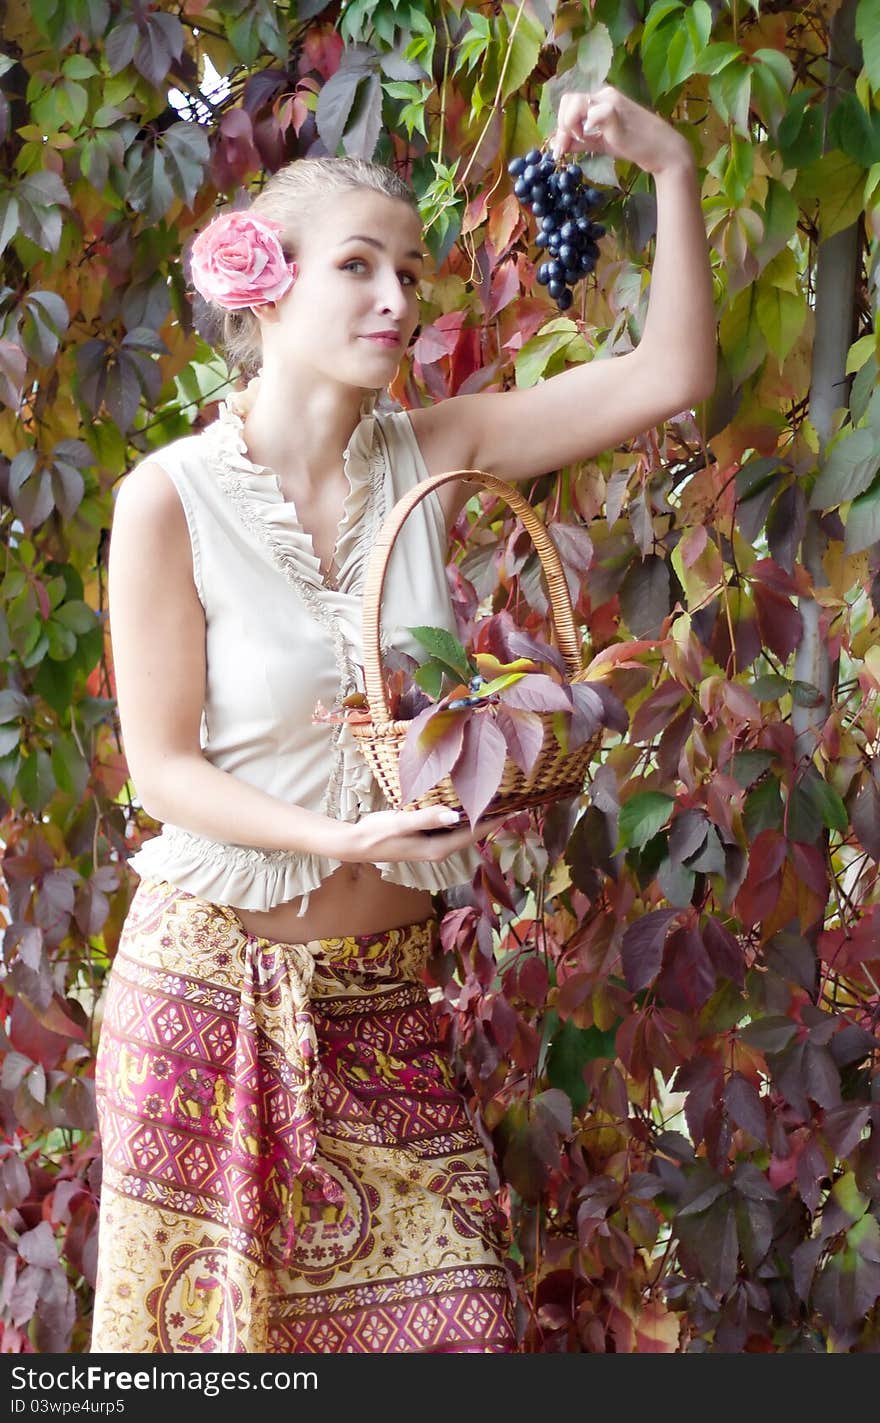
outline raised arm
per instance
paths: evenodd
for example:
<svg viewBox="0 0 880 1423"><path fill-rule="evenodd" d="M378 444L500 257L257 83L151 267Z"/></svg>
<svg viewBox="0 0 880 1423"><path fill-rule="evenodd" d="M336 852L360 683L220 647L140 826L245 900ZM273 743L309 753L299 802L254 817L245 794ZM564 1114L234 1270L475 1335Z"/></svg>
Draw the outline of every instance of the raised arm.
<svg viewBox="0 0 880 1423"><path fill-rule="evenodd" d="M206 689L205 616L194 585L191 547L183 509L172 481L158 463L145 462L125 478L115 506L109 562L109 608L117 695L126 759L141 803L149 814L216 841L273 850L305 851L346 861L438 860L487 834L488 824L452 830L442 836L425 836L423 831L443 826L443 807L414 811L387 811L368 815L356 824L343 823L267 794L211 764L201 752L200 729Z"/></svg>
<svg viewBox="0 0 880 1423"><path fill-rule="evenodd" d="M530 389L460 396L412 413L413 426L423 449L431 447L433 468L478 467L510 481L532 478L606 450L708 397L715 385L716 343L711 272L696 169L687 141L661 118L607 85L593 94L566 94L561 100L553 146L557 154L587 150L629 160L653 175L658 201L657 233L647 316L641 340L633 352L606 359L596 359L546 379Z"/></svg>

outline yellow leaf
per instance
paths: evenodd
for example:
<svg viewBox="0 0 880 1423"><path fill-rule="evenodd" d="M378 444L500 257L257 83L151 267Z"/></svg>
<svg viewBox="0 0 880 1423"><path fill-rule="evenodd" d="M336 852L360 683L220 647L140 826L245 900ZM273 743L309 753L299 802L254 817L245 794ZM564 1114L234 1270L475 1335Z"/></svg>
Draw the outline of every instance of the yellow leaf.
<svg viewBox="0 0 880 1423"><path fill-rule="evenodd" d="M636 1336L636 1353L674 1353L678 1348L680 1337L680 1316L665 1309L660 1301L650 1300L645 1306L635 1320Z"/></svg>
<svg viewBox="0 0 880 1423"><path fill-rule="evenodd" d="M876 687L880 690L880 646L874 645L868 648L864 656L864 665Z"/></svg>

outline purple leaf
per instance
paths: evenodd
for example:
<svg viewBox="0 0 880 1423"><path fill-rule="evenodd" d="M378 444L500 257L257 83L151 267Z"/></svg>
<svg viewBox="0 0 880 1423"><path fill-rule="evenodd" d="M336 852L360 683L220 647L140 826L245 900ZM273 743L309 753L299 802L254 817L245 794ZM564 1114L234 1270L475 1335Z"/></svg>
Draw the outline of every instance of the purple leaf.
<svg viewBox="0 0 880 1423"><path fill-rule="evenodd" d="M461 751L464 726L467 714L437 707L432 704L415 718L407 732L399 758L399 771L402 801L405 805L416 800L426 791L437 784L451 770Z"/></svg>
<svg viewBox="0 0 880 1423"><path fill-rule="evenodd" d="M541 673L530 673L500 694L504 703L509 707L538 712L562 711L572 712L572 697L567 687L555 682L549 675Z"/></svg>
<svg viewBox="0 0 880 1423"><path fill-rule="evenodd" d="M724 1090L724 1103L729 1115L736 1124L762 1142L767 1143L767 1128L765 1112L761 1099L753 1084L740 1073L734 1072L730 1078Z"/></svg>
<svg viewBox="0 0 880 1423"><path fill-rule="evenodd" d="M498 705L496 715L496 724L505 739L509 757L523 772L526 776L530 775L544 744L544 727L540 717L535 713Z"/></svg>
<svg viewBox="0 0 880 1423"><path fill-rule="evenodd" d="M703 942L718 975L742 986L745 974L745 966L743 949L733 934L716 919L710 916L704 925L702 932Z"/></svg>
<svg viewBox="0 0 880 1423"><path fill-rule="evenodd" d="M571 718L569 736L569 750L575 750L601 730L604 718L604 709L601 697L595 689L585 683L572 683L570 689L574 710Z"/></svg>
<svg viewBox="0 0 880 1423"><path fill-rule="evenodd" d="M677 916L678 911L674 909L664 909L651 912L629 926L624 935L621 949L623 966L627 984L631 991L637 992L648 985L660 971L665 943L670 924Z"/></svg>
<svg viewBox="0 0 880 1423"><path fill-rule="evenodd" d="M693 926L676 930L670 938L667 961L658 979L657 989L669 1005L684 1012L691 1012L703 1005L714 991L716 980L714 968L704 946L699 928Z"/></svg>
<svg viewBox="0 0 880 1423"><path fill-rule="evenodd" d="M46 1269L58 1268L59 1256L52 1227L44 1220L38 1226L20 1236L18 1244L18 1255L29 1264Z"/></svg>
<svg viewBox="0 0 880 1423"><path fill-rule="evenodd" d="M464 723L461 753L451 772L452 782L473 827L481 814L497 791L502 777L507 751L507 742L487 709L469 716Z"/></svg>
<svg viewBox="0 0 880 1423"><path fill-rule="evenodd" d="M527 657L537 661L545 661L555 668L564 677L568 675L567 665L561 653L555 647L520 630L516 629L508 636L506 644L508 652L504 660L513 660L518 657Z"/></svg>
<svg viewBox="0 0 880 1423"><path fill-rule="evenodd" d="M629 729L629 716L623 703L614 691L602 681L589 682L590 687L600 699L603 710L602 714L603 724L611 730L624 734ZM572 693L575 687L580 683L572 683Z"/></svg>

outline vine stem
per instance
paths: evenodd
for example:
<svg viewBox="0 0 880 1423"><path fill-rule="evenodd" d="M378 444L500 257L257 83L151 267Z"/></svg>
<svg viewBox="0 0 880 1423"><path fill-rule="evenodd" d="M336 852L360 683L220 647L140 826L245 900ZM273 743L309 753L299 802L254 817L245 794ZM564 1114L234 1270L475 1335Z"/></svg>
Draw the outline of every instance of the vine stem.
<svg viewBox="0 0 880 1423"><path fill-rule="evenodd" d="M517 12L512 25L495 95L488 118L477 142L474 146L470 158L462 176L457 181L459 187L463 188L494 116L500 105L504 81L512 54L513 44L521 17L525 8L526 0L520 0Z"/></svg>

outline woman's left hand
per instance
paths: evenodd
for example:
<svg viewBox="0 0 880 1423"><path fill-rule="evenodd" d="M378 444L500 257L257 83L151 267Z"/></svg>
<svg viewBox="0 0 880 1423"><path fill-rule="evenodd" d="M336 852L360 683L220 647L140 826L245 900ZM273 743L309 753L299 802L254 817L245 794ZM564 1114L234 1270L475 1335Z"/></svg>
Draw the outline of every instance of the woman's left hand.
<svg viewBox="0 0 880 1423"><path fill-rule="evenodd" d="M565 93L560 100L556 130L550 145L556 157L571 151L611 156L634 162L644 171L655 174L670 166L694 162L688 143L671 125L656 114L633 101L612 86L605 84L594 93L580 92Z"/></svg>

